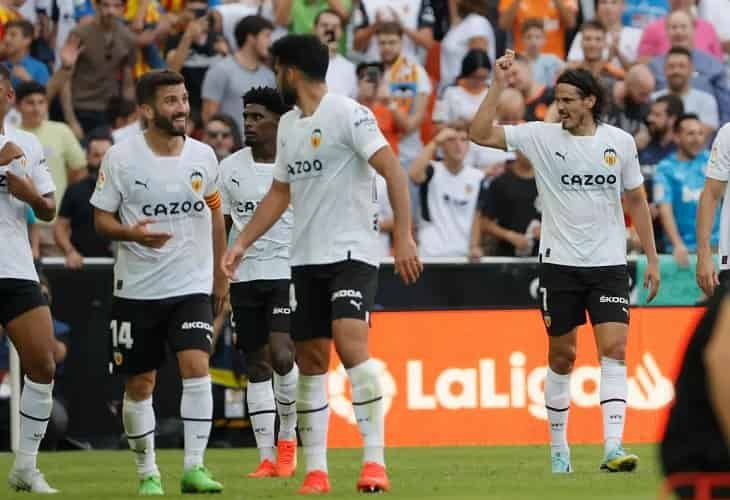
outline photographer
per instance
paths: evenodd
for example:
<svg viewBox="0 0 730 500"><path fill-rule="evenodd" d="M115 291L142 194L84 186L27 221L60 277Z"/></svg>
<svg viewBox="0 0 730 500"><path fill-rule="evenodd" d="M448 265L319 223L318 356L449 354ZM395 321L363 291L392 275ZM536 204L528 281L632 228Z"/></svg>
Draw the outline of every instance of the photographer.
<svg viewBox="0 0 730 500"><path fill-rule="evenodd" d="M357 95L357 85L355 65L338 52L339 43L343 35L342 20L334 10L328 9L319 13L315 19L314 32L324 44L328 46L330 55L329 64L326 76L326 81L329 92L353 98Z"/></svg>

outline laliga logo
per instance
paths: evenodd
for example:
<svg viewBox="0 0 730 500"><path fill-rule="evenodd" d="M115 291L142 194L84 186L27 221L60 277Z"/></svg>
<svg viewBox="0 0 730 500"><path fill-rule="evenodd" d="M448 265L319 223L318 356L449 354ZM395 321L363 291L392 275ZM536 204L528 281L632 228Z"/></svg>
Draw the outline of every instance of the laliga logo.
<svg viewBox="0 0 730 500"><path fill-rule="evenodd" d="M357 424L351 400L346 396L346 390L349 385L349 380L345 369L341 363L335 369L329 372L328 381L328 387L330 399L330 407L335 414L346 420L353 425ZM388 371L384 362L375 358L371 358L377 363L383 395L384 413L386 416L392 405L393 399L397 392L396 384L394 378Z"/></svg>

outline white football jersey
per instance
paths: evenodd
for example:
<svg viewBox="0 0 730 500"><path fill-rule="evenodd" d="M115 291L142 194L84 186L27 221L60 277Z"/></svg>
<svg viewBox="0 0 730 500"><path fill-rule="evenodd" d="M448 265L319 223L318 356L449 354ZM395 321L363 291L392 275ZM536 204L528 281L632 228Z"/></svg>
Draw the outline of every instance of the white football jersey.
<svg viewBox="0 0 730 500"><path fill-rule="evenodd" d="M421 216L418 228L419 254L424 257L462 257L468 254L470 235L481 183L484 176L480 170L465 165L458 174L452 174L442 162L431 162L427 172L427 180L420 187L420 195Z"/></svg>
<svg viewBox="0 0 730 500"><path fill-rule="evenodd" d="M4 135L0 135L0 148L10 141L20 147L24 153L24 157L17 159L6 165L0 166L0 231L3 241L3 249L0 253L0 278L8 278L38 281L38 276L34 265L28 230L27 207L24 202L16 198L8 192L7 174L8 170L17 175L25 175L30 177L35 187L41 195L52 193L55 189L40 142L33 134L6 126Z"/></svg>
<svg viewBox="0 0 730 500"><path fill-rule="evenodd" d="M114 295L121 298L152 300L200 293L211 294L213 282L213 252L211 211L204 200L218 193L218 165L214 150L206 145L187 136L180 157L159 157L151 151L142 133L111 147L103 159L95 190L89 202L96 208L118 214L122 224L132 225L145 218L155 221L147 226L150 232L168 232L173 236L159 249L148 248L135 242L121 242L114 268Z"/></svg>
<svg viewBox="0 0 730 500"><path fill-rule="evenodd" d="M268 192L273 180L273 164L255 163L250 148L244 148L224 159L221 163L220 188L223 213L231 216L233 223L228 242L233 241L250 221L258 205ZM289 258L293 218L290 206L277 222L247 250L244 258L238 268L233 282L244 282L258 280L290 279Z"/></svg>
<svg viewBox="0 0 730 500"><path fill-rule="evenodd" d="M303 117L299 109L290 110L280 120L277 137L277 159L273 174L276 180L290 184L291 202L294 214L294 227L291 251L291 266L326 264L351 259L361 261L375 266L379 265L377 218L378 207L374 171L368 163L370 157L388 144L379 129L374 116L370 110L349 98L332 94L326 94L315 112L310 117Z"/></svg>
<svg viewBox="0 0 730 500"><path fill-rule="evenodd" d="M531 122L526 124L504 127L508 149L521 151L534 166L538 191L542 206L542 223L540 245L540 254L543 262L578 267L621 265L626 263L626 232L621 197L623 190L633 190L643 184L635 142L632 136L620 129L599 123L593 136L575 136L563 129L560 123Z"/></svg>
<svg viewBox="0 0 730 500"><path fill-rule="evenodd" d="M726 123L718 132L714 141L706 171L706 177L728 183L730 179L730 123ZM720 269L725 270L730 269L730 264L728 255L730 254L730 202L730 184L727 184L721 211L720 229L719 252Z"/></svg>

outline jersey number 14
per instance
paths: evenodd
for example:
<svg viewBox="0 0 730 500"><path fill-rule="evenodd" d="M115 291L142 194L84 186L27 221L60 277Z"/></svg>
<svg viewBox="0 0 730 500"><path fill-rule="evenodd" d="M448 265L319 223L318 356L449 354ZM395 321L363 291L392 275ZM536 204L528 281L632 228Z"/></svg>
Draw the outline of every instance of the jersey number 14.
<svg viewBox="0 0 730 500"><path fill-rule="evenodd" d="M112 344L115 349L120 345L123 345L127 350L132 349L134 343L131 332L131 322L124 322L118 323L117 320L112 320L110 324L112 339Z"/></svg>

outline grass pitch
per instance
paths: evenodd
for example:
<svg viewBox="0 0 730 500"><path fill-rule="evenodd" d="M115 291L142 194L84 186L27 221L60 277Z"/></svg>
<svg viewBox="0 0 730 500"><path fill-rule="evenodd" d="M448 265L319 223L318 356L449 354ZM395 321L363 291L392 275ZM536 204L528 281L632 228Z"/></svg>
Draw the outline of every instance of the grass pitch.
<svg viewBox="0 0 730 500"><path fill-rule="evenodd" d="M660 479L655 446L635 445L626 448L640 456L639 469L633 473L612 474L598 472L603 450L598 446L572 446L573 475L553 476L550 472L548 446L500 447L404 448L387 450L388 469L392 485L388 498L409 499L459 499L474 498L535 500L608 499L630 500L655 498ZM60 499L109 499L136 498L136 481L133 454L121 451L42 453L39 463L50 484L63 492L53 497ZM224 493L214 498L229 499L263 499L300 498L295 494L303 476L302 466L294 479L249 479L244 476L256 467L258 455L256 449L222 450L207 451L206 464L224 485ZM355 492L355 483L359 474L360 450L330 450L329 463L332 492L328 497L334 499L364 497ZM167 497L182 497L179 487L182 465L182 452L177 450L159 450L158 460ZM11 454L0 454L0 472L3 481L12 463ZM31 498L26 494L15 494L0 486L0 498Z"/></svg>

